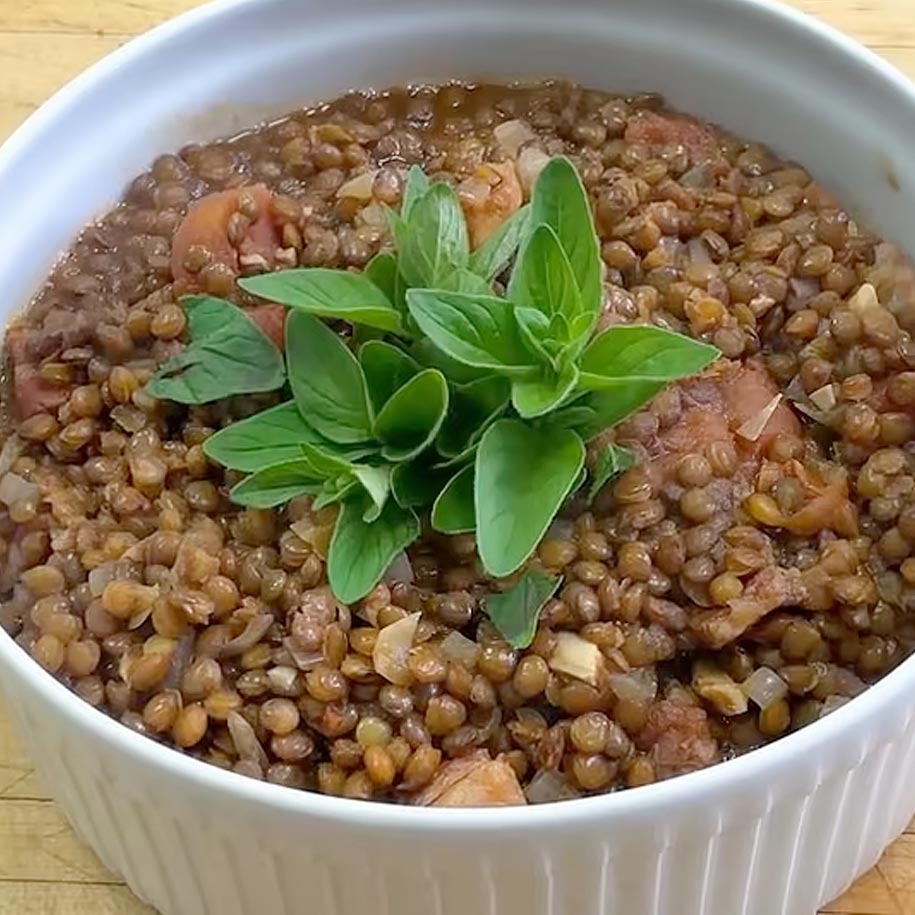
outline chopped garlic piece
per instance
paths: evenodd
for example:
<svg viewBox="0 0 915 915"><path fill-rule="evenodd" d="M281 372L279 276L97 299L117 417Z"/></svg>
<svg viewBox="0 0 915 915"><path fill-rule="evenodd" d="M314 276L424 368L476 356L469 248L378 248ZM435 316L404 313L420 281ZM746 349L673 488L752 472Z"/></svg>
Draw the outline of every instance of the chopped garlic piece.
<svg viewBox="0 0 915 915"><path fill-rule="evenodd" d="M772 398L767 405L743 423L736 431L739 436L750 441L754 441L758 440L780 403L783 395L779 393Z"/></svg>
<svg viewBox="0 0 915 915"><path fill-rule="evenodd" d="M599 647L576 634L567 632L558 632L557 637L557 645L549 661L550 668L557 672L566 674L596 686L602 659Z"/></svg>

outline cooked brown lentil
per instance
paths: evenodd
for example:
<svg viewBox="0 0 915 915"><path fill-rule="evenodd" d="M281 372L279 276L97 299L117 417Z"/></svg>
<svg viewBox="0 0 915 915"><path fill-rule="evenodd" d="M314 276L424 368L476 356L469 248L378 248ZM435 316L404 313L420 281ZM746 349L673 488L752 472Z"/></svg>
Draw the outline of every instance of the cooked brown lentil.
<svg viewBox="0 0 915 915"><path fill-rule="evenodd" d="M707 765L811 723L899 663L915 645L915 401L915 271L898 249L871 236L805 170L709 126L666 110L655 96L623 98L552 82L529 88L451 86L347 97L225 141L162 156L129 187L120 206L83 233L30 307L7 331L9 437L1 459L9 496L0 507L0 622L35 659L83 698L142 733L250 777L334 795L399 802L456 792L450 765L465 760L470 778L487 779L478 752L507 763L500 775L525 787L545 771L559 779L561 797L634 787ZM142 389L156 365L179 349L186 322L177 298L192 289L231 297L268 328L283 312L252 301L234 285L239 273L294 265L362 267L389 240L382 205L398 206L409 164L457 185L473 229L474 207L485 207L493 174L518 183L525 198L548 155L571 156L594 204L607 275L603 323L654 322L714 342L727 358L702 376L674 386L598 441L626 443L641 462L603 490L588 513L574 500L539 547L534 561L565 576L564 587L544 609L534 643L520 652L505 643L479 610L488 587L469 535L430 539L411 550L413 580L380 585L356 607L339 607L324 585L323 557L334 513L297 499L281 512L239 510L226 498L232 475L208 463L201 445L213 431L274 401L262 395L185 409L151 400ZM377 673L372 655L383 628L419 611L421 621L396 683ZM225 246L186 239L190 207L220 208ZM261 750L237 749L227 727L241 713ZM562 660L579 638L596 666L585 673ZM444 639L457 631L477 649L455 659ZM252 254L249 233L256 223L276 245Z"/></svg>

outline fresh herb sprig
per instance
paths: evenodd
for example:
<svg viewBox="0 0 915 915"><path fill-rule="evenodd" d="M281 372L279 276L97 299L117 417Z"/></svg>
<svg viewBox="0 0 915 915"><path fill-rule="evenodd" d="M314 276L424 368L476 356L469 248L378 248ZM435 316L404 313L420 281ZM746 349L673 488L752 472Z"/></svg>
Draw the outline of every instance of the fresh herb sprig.
<svg viewBox="0 0 915 915"><path fill-rule="evenodd" d="M276 350L267 359L260 333L239 308L221 303L236 331L217 335L215 320L194 321L199 304L188 300L190 343L182 355L197 375L175 387L175 359L161 368L149 386L154 395L192 403L289 385L291 400L220 430L204 443L207 456L224 466L250 474L230 492L239 504L272 508L300 495L312 495L315 506L341 506L328 553L328 580L338 599L349 603L362 597L381 579L393 559L419 536L421 514L442 533L475 532L482 564L496 579L512 576L523 567L569 496L586 482L585 443L648 403L667 384L700 371L718 357L716 348L655 326L615 326L597 332L603 300L602 265L587 195L574 166L564 157L551 160L538 178L530 204L511 216L481 248L470 252L466 222L453 187L431 182L416 166L410 172L400 213L388 211L394 250L378 254L361 274L331 269L293 269L239 280L249 294L288 306L285 365ZM518 647L531 643L540 609L561 583L532 567L507 591L486 601L486 612L509 641ZM601 452L588 481L589 498L635 461L627 450L611 444ZM355 328L349 341L332 330L321 319L344 320ZM247 369L233 378L235 363Z"/></svg>

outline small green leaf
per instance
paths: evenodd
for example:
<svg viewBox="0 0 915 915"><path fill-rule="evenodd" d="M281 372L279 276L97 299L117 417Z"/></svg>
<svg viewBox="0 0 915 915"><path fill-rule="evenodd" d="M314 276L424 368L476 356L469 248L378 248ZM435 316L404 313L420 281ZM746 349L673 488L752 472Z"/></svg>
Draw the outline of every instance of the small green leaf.
<svg viewBox="0 0 915 915"><path fill-rule="evenodd" d="M359 361L363 371L372 405L376 412L380 410L392 395L410 379L421 371L420 365L409 355L398 347L383 341L368 341L359 349Z"/></svg>
<svg viewBox="0 0 915 915"><path fill-rule="evenodd" d="M287 319L286 335L289 358L290 382L297 406L308 423L324 437L334 442L348 444L370 440L372 434L370 414L364 377L358 362L343 340L319 319L303 311L292 310Z"/></svg>
<svg viewBox="0 0 915 915"><path fill-rule="evenodd" d="M377 254L366 264L363 273L384 295L388 301L400 310L403 306L402 295L397 259L393 253L385 251Z"/></svg>
<svg viewBox="0 0 915 915"><path fill-rule="evenodd" d="M366 498L345 500L339 513L329 548L327 568L328 578L333 593L341 602L349 604L361 599L381 580L394 558L416 540L420 533L420 524L415 514L410 510L401 508L394 500L387 500L379 516L370 523L364 519L372 501Z"/></svg>
<svg viewBox="0 0 915 915"><path fill-rule="evenodd" d="M518 305L537 308L548 316L561 315L568 321L573 320L584 312L581 294L569 260L562 248L555 231L548 224L541 224L534 229L527 242L513 271L507 293L509 298Z"/></svg>
<svg viewBox="0 0 915 915"><path fill-rule="evenodd" d="M635 465L636 459L630 450L614 444L609 444L603 449L591 474L591 481L588 493L588 502L592 502L600 491L613 479Z"/></svg>
<svg viewBox="0 0 915 915"><path fill-rule="evenodd" d="M424 334L445 354L466 365L508 373L528 373L535 360L523 345L511 304L495 296L481 296L435 290L412 289L407 292L407 303L411 315Z"/></svg>
<svg viewBox="0 0 915 915"><path fill-rule="evenodd" d="M573 429L587 442L605 430L617 424L650 402L658 392L666 386L664 382L654 381L634 381L630 383L620 382L613 387L589 392L546 419L553 428Z"/></svg>
<svg viewBox="0 0 915 915"><path fill-rule="evenodd" d="M456 473L440 492L434 503L431 518L433 528L441 533L452 534L466 533L474 530L476 525L474 507L474 465L468 465Z"/></svg>
<svg viewBox="0 0 915 915"><path fill-rule="evenodd" d="M570 264L582 297L583 310L596 316L600 310L602 302L602 272L598 238L594 225L587 193L575 168L567 158L558 157L551 160L539 175L532 194L530 225L532 229L544 223L553 229Z"/></svg>
<svg viewBox="0 0 915 915"><path fill-rule="evenodd" d="M355 324L361 324L394 333L403 333L403 327L400 314L382 290L364 274L323 268L289 269L241 279L237 282L244 290L256 296L300 310L319 317L340 319Z"/></svg>
<svg viewBox="0 0 915 915"><path fill-rule="evenodd" d="M433 442L441 427L447 412L449 396L448 386L444 376L436 369L426 369L410 379L391 396L378 413L374 425L374 436L385 444L381 453L387 460L402 461L413 458Z"/></svg>
<svg viewBox="0 0 915 915"><path fill-rule="evenodd" d="M478 548L486 570L497 577L509 575L521 566L532 553L574 485L584 464L585 448L578 435L568 430L533 427L517 420L501 419L490 427L483 436L476 454L474 495Z"/></svg>
<svg viewBox="0 0 915 915"><path fill-rule="evenodd" d="M411 207L407 224L399 230L398 244L399 268L409 287L435 287L455 268L466 266L469 258L469 244L465 220L455 190L447 184L435 183Z"/></svg>
<svg viewBox="0 0 915 915"><path fill-rule="evenodd" d="M304 421L294 401L289 401L230 425L207 439L204 444L204 452L213 460L232 469L248 472L253 472L273 464L302 457L304 444L310 444L343 460L354 461L377 453L378 448L370 443L343 445L325 439Z"/></svg>
<svg viewBox="0 0 915 915"><path fill-rule="evenodd" d="M485 430L508 406L511 391L508 379L499 375L491 375L463 385L457 385L452 388L448 414L436 441L438 452L445 457L455 457L466 452L468 448L477 443Z"/></svg>
<svg viewBox="0 0 915 915"><path fill-rule="evenodd" d="M578 381L578 370L574 363L568 363L558 374L548 369L542 370L538 376L532 378L514 379L512 383L512 404L522 418L532 418L541 416L557 408L573 391Z"/></svg>
<svg viewBox="0 0 915 915"><path fill-rule="evenodd" d="M304 494L313 494L320 491L323 481L315 472L310 462L305 457L266 467L249 476L236 485L230 492L230 496L233 501L244 506L263 509L276 507Z"/></svg>
<svg viewBox="0 0 915 915"><path fill-rule="evenodd" d="M430 506L454 473L454 468L444 468L433 466L428 453L413 460L399 463L393 468L391 485L392 493L398 504L404 508L424 508Z"/></svg>
<svg viewBox="0 0 915 915"><path fill-rule="evenodd" d="M487 595L483 603L483 610L505 639L517 650L530 646L535 637L541 610L555 593L563 580L559 577L553 577L534 569L529 569L513 587L504 592Z"/></svg>
<svg viewBox="0 0 915 915"><path fill-rule="evenodd" d="M345 458L323 449L315 444L303 441L300 445L301 454L310 464L315 474L322 479L326 479L352 475L355 465Z"/></svg>
<svg viewBox="0 0 915 915"><path fill-rule="evenodd" d="M272 391L281 388L286 380L282 354L243 310L225 300L206 295L183 297L182 303L188 318L188 343L182 351L164 363L146 385L146 391L154 397L184 404L202 404L224 399L235 395Z"/></svg>
<svg viewBox="0 0 915 915"><path fill-rule="evenodd" d="M489 283L504 270L515 255L528 227L530 208L528 204L518 210L500 225L498 229L489 237L483 245L470 255L469 268Z"/></svg>
<svg viewBox="0 0 915 915"><path fill-rule="evenodd" d="M353 468L354 475L373 502L367 509L363 519L367 522L371 522L377 519L382 511L390 493L391 479L391 466L372 467L359 465Z"/></svg>
<svg viewBox="0 0 915 915"><path fill-rule="evenodd" d="M313 497L312 508L316 511L328 505L339 503L355 492L360 485L353 475L346 475L335 479L325 481L320 490Z"/></svg>
<svg viewBox="0 0 915 915"><path fill-rule="evenodd" d="M644 381L657 381L668 382L695 374L717 359L720 353L716 348L683 335L659 327L644 325L621 325L608 328L591 342L582 353L579 364L582 374L582 388L597 389Z"/></svg>
<svg viewBox="0 0 915 915"><path fill-rule="evenodd" d="M437 288L450 292L457 292L474 295L490 296L494 294L491 284L479 275L464 267L459 267L445 274L436 285Z"/></svg>
<svg viewBox="0 0 915 915"><path fill-rule="evenodd" d="M450 381L456 384L464 384L472 381L492 376L488 370L468 366L452 358L442 351L428 338L421 335L410 347L409 352L412 357L424 367L435 368L442 372Z"/></svg>
<svg viewBox="0 0 915 915"><path fill-rule="evenodd" d="M304 422L294 401L289 401L231 424L208 438L203 445L204 452L211 459L226 467L246 472L254 472L270 465L297 458L302 456L300 443L307 441L321 445L324 441L318 433Z"/></svg>
<svg viewBox="0 0 915 915"><path fill-rule="evenodd" d="M419 165L414 165L410 168L404 191L401 212L403 218L408 221L416 204L428 191L431 185L423 169Z"/></svg>
<svg viewBox="0 0 915 915"><path fill-rule="evenodd" d="M520 306L513 309L521 338L532 357L542 365L556 367L556 362L547 348L550 335L550 320L548 316L538 309Z"/></svg>

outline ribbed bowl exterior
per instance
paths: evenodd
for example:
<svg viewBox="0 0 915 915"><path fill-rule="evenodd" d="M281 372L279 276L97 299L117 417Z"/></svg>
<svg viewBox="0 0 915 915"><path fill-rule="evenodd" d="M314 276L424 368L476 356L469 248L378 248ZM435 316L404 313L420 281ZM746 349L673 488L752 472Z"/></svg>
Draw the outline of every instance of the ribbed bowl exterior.
<svg viewBox="0 0 915 915"><path fill-rule="evenodd" d="M166 915L791 915L811 915L870 867L915 811L914 662L908 662L864 695L803 731L718 767L658 785L582 801L510 810L424 810L340 800L277 788L205 766L136 735L84 704L41 670L0 630L0 682L40 774L79 833L134 891ZM883 234L915 250L915 162L910 155L915 93L901 76L849 40L760 0L330 0L225 0L169 24L109 57L49 102L0 151L0 283L4 321L39 287L49 265L88 220L118 198L124 185L162 151L225 135L296 107L358 87L459 78L572 78L601 89L661 91L674 103L798 159Z"/></svg>
<svg viewBox="0 0 915 915"><path fill-rule="evenodd" d="M137 764L137 759L99 747L94 738L32 696L24 695L16 710L32 758L74 827L110 870L123 877L135 893L165 915L352 915L366 912L405 915L812 915L876 862L885 846L902 830L915 808L915 732L903 718L894 738L871 743L864 735L849 744L835 766L812 759L799 760L791 776L732 797L707 795L705 804L672 805L663 817L611 816L564 826L561 815L545 827L424 834L424 830L336 827L323 818L259 807Z"/></svg>

